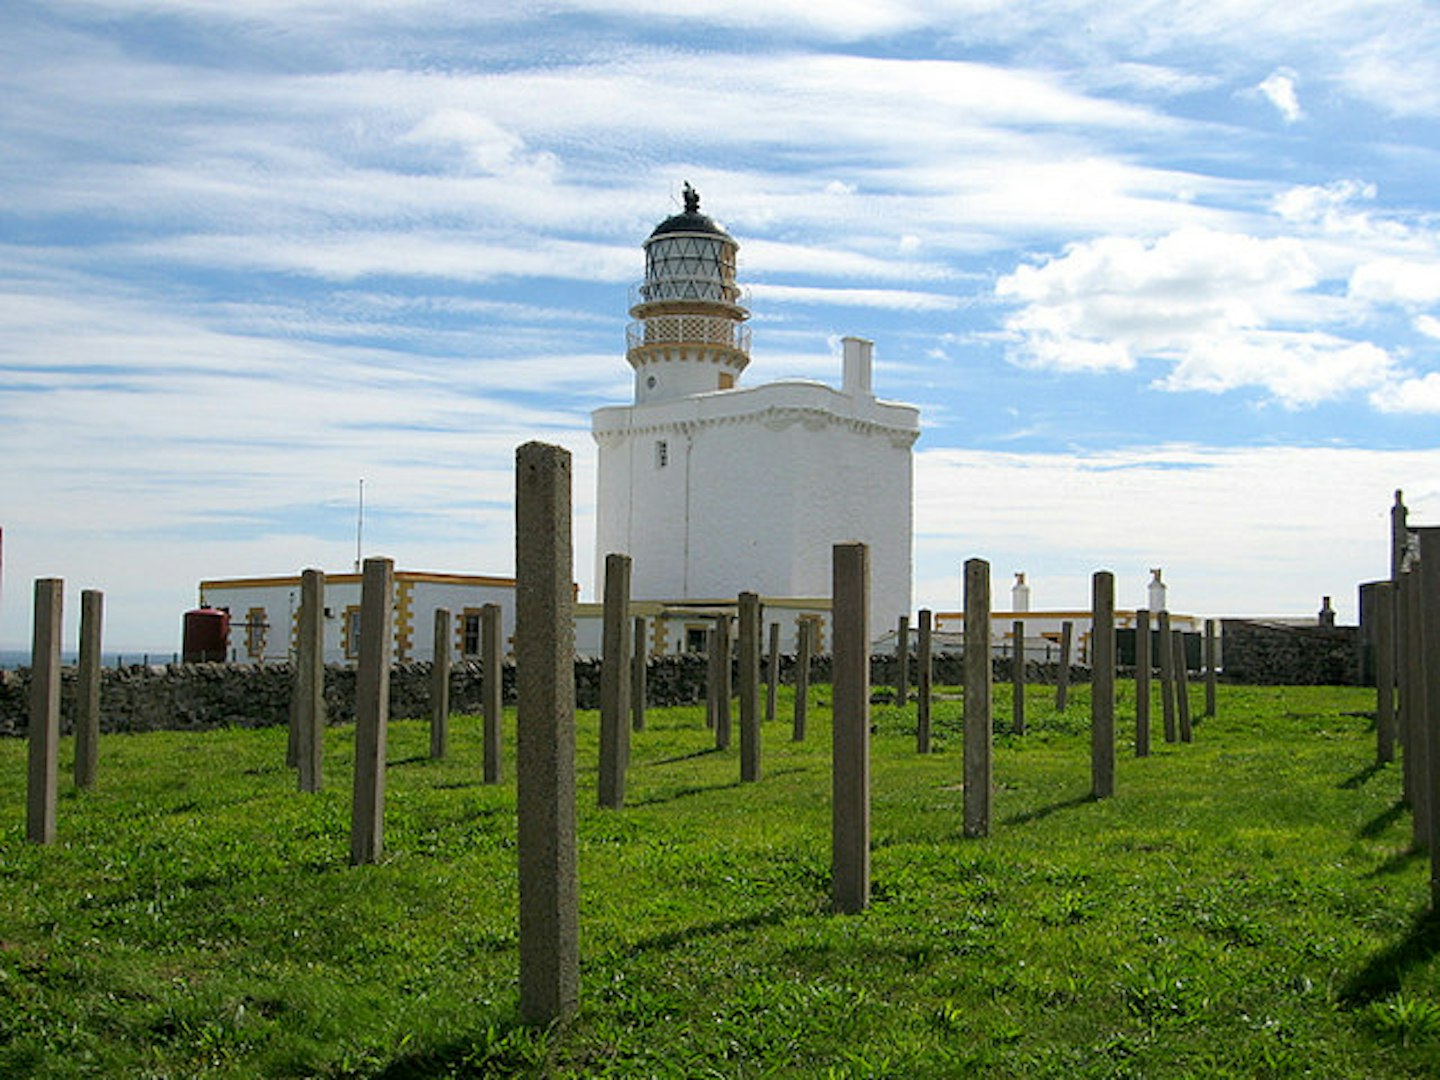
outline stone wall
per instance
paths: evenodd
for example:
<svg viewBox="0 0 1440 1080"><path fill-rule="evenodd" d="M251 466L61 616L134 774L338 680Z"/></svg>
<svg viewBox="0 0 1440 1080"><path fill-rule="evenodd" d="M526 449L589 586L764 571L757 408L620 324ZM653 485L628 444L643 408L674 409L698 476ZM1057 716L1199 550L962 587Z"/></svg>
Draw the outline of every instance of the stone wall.
<svg viewBox="0 0 1440 1080"><path fill-rule="evenodd" d="M1354 627L1332 627L1293 625L1255 620L1227 619L1222 621L1223 643L1223 674L1225 681L1259 685L1354 685L1358 676L1358 630Z"/></svg>

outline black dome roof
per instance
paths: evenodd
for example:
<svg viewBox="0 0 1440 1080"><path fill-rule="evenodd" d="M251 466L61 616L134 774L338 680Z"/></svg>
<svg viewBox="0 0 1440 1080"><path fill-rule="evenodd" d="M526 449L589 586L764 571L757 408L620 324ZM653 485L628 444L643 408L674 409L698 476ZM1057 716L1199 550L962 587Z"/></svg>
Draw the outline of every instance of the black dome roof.
<svg viewBox="0 0 1440 1080"><path fill-rule="evenodd" d="M707 233L728 238L728 233L708 216L699 212L699 194L687 182L684 186L685 210L662 221L651 233L651 238L673 233Z"/></svg>

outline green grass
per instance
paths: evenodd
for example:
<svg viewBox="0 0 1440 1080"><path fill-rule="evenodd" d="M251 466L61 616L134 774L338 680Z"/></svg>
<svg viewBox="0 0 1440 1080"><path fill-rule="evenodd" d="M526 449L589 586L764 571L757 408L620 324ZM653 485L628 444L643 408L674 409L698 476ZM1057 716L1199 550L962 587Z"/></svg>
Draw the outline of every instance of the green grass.
<svg viewBox="0 0 1440 1080"><path fill-rule="evenodd" d="M98 788L81 793L62 781L58 844L44 849L23 842L25 744L0 744L0 1076L230 1076L1089 1077L1432 1076L1440 1073L1440 927L1426 916L1428 862L1409 851L1410 815L1399 808L1399 767L1373 767L1372 692L1330 688L1221 688L1221 718L1199 721L1193 746L1166 746L1158 733L1150 759L1133 759L1124 694L1116 798L1088 799L1088 687L1075 687L1065 715L1053 713L1053 690L1031 687L1029 735L997 734L992 836L963 840L959 700L936 703L934 755L913 754L914 708L874 707L872 907L859 917L829 914L829 687L817 687L809 742L790 743L788 719L766 726L762 783L740 785L737 750L714 753L699 709L651 710L648 729L634 738L627 810L595 809L595 713L580 714L581 1013L566 1029L535 1032L518 1025L514 786L481 786L479 721L456 718L448 761L430 762L424 723L391 724L384 863L347 866L351 730L328 731L325 792L296 794L281 730L123 735L104 739ZM997 728L1009 727L1008 687L996 685Z"/></svg>

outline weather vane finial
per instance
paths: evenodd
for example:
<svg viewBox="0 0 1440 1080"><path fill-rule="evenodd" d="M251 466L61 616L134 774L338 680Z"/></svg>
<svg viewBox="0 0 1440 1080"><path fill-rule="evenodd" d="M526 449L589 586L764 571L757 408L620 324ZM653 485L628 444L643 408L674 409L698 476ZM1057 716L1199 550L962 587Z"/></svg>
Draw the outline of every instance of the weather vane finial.
<svg viewBox="0 0 1440 1080"><path fill-rule="evenodd" d="M684 181L683 195L685 212L691 214L698 213L699 209L699 193L692 187L688 181Z"/></svg>

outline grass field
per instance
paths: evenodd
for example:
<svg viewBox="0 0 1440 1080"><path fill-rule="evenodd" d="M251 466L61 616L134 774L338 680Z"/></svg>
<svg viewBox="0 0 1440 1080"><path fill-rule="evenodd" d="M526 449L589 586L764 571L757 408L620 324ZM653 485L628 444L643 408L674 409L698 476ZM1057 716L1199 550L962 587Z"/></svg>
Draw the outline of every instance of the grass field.
<svg viewBox="0 0 1440 1080"><path fill-rule="evenodd" d="M99 786L81 794L62 780L58 844L44 849L23 842L25 744L0 741L0 1077L38 1076L1213 1077L1440 1076L1440 930L1426 917L1428 861L1409 851L1410 817L1399 805L1399 768L1373 766L1372 692L1351 689L1221 687L1220 718L1199 721L1193 746L1156 745L1150 759L1133 759L1123 686L1117 797L1089 800L1087 687L1074 688L1065 714L1053 713L1053 692L1032 686L1029 735L997 735L992 836L963 840L959 700L936 703L936 754L913 753L914 707L873 709L873 906L859 917L829 914L829 687L817 687L808 742L791 744L787 720L766 726L762 783L739 784L737 751L714 753L699 708L655 710L633 746L627 810L595 809L596 714L580 714L581 1014L565 1029L535 1032L518 1026L514 785L481 786L479 721L454 719L449 760L429 761L424 723L391 724L385 862L348 867L351 729L327 732L325 793L296 794L281 730L116 735L103 740ZM996 686L996 715L1009 723L1008 687Z"/></svg>

